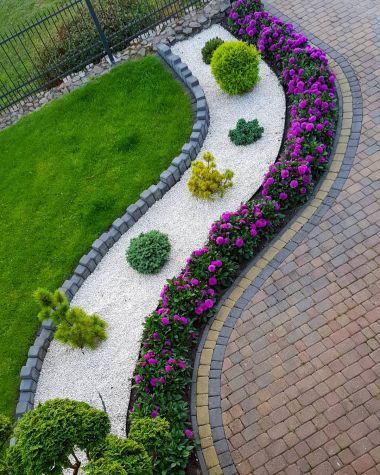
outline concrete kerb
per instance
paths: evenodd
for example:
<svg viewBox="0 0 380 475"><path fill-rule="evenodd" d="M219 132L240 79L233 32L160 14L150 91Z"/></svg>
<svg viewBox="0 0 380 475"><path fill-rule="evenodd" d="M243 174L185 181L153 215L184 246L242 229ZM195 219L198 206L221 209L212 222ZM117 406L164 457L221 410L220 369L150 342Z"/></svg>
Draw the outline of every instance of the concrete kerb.
<svg viewBox="0 0 380 475"><path fill-rule="evenodd" d="M251 261L219 303L215 317L208 323L204 331L197 350L192 380L191 403L191 416L195 437L199 441L197 454L203 474L238 474L234 464L225 435L222 417L220 390L220 381L225 350L231 333L244 308L260 288L263 283L279 265L298 245L320 221L341 190L352 166L359 139L362 116L362 102L359 83L348 62L335 51L312 35L304 32L315 45L324 49L330 58L330 63L337 74L339 107L339 120L329 169L319 183L314 196L295 216L277 238L276 238ZM278 10L270 7L269 11L284 18ZM205 379L207 379L207 389L205 389ZM303 30L295 24L299 31ZM291 20L285 17L285 22ZM351 106L355 102L355 109Z"/></svg>

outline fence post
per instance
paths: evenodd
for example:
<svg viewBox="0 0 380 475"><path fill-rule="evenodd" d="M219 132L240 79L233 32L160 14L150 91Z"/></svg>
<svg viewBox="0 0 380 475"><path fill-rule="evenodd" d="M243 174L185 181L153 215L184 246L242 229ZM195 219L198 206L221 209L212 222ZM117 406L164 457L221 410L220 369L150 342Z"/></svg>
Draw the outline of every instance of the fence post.
<svg viewBox="0 0 380 475"><path fill-rule="evenodd" d="M115 63L115 60L111 50L107 39L101 26L95 11L91 2L91 0L85 0L88 9L91 17L94 23L102 43L105 51L112 65L116 64Z"/></svg>

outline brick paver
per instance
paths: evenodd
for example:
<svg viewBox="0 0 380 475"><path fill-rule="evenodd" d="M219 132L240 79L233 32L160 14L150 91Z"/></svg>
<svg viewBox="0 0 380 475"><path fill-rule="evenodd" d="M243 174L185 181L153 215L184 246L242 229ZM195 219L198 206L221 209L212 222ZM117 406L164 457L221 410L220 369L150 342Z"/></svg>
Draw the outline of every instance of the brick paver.
<svg viewBox="0 0 380 475"><path fill-rule="evenodd" d="M224 429L235 466L240 474L322 474L380 474L380 144L380 58L379 54L380 10L378 1L318 0L311 3L299 0L276 0L273 5L347 58L359 79L363 97L363 121L359 145L353 168L339 196L320 222L297 248L263 284L243 312L229 339L223 366L221 395Z"/></svg>

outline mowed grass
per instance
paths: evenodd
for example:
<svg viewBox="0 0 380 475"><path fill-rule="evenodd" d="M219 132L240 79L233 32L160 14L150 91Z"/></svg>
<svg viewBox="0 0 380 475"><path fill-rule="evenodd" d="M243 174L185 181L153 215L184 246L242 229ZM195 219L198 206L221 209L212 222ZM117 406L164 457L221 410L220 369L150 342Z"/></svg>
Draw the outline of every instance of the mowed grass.
<svg viewBox="0 0 380 475"><path fill-rule="evenodd" d="M38 323L36 316L37 308L32 299L32 292L38 287L46 287L53 290L60 286L77 264L79 258L89 249L91 244L115 219L123 214L127 206L136 201L143 190L156 182L189 137L192 125L191 100L156 57L148 57L143 60L125 63L99 79L26 117L10 128L0 132L0 401L0 412L11 415L18 395L19 371L26 360L28 348L34 338Z"/></svg>

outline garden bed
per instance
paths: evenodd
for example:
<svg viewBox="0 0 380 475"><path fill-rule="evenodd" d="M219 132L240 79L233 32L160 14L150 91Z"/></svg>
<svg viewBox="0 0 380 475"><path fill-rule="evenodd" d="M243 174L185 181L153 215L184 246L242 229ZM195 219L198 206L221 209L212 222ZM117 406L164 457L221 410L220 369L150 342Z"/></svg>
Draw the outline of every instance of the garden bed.
<svg viewBox="0 0 380 475"><path fill-rule="evenodd" d="M139 351L145 316L156 308L158 295L167 278L180 271L184 261L193 248L201 246L205 240L211 223L228 207L236 208L241 202L249 198L260 185L263 174L269 165L275 161L282 141L285 112L285 99L283 91L276 76L263 61L260 65L261 80L253 91L243 96L232 97L220 91L211 74L210 67L202 63L201 50L206 40L217 35L229 40L235 39L220 26L215 26L190 39L176 45L173 49L189 67L198 79L205 92L210 111L210 128L202 149L209 150L216 156L218 167L223 170L228 167L235 171L234 186L224 197L213 202L205 202L190 196L187 186L191 171L187 171L179 182L136 223L113 247L77 293L72 304L83 308L90 313L97 312L107 321L109 337L95 352L72 351L53 341L45 359L38 385L36 400L43 400L63 396L86 401L99 408L104 404L111 419L113 431L119 434L125 434L125 424L132 377ZM149 276L140 275L128 266L125 259L125 252L132 238L151 229L156 229L168 234L172 245L171 259L160 274ZM256 143L246 147L239 147L232 144L228 136L229 130L235 127L237 120L242 117L249 119L258 118L265 131L263 137ZM264 106L270 102L270 110Z"/></svg>

